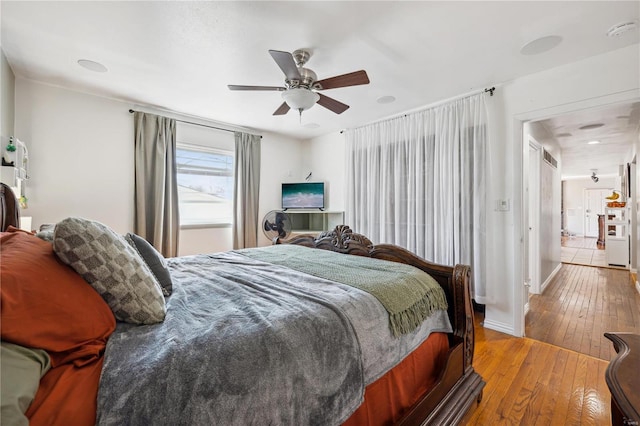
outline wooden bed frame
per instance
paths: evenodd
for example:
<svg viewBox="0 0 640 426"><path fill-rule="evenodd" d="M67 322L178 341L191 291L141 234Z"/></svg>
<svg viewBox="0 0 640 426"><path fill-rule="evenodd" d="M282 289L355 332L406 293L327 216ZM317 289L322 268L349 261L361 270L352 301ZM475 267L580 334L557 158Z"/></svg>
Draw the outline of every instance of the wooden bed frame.
<svg viewBox="0 0 640 426"><path fill-rule="evenodd" d="M453 329L449 337L450 347L445 365L436 383L428 393L415 404L397 424L401 426L430 425L452 425L459 424L475 402L480 402L485 383L472 366L474 347L474 319L469 286L470 274L470 266L458 265L451 267L431 263L398 246L387 244L373 245L371 241L363 235L355 233L346 225L339 225L332 231L315 235L300 235L284 240L277 237L273 239L273 244L295 244L347 254L372 257L412 265L426 272L434 278L445 291L448 303L448 313ZM4 185L0 185L0 227L3 232L10 224L16 226L19 218L15 195Z"/></svg>
<svg viewBox="0 0 640 426"><path fill-rule="evenodd" d="M387 244L373 245L371 241L363 235L355 233L346 225L339 225L334 230L316 235L299 235L286 239L274 238L273 244L294 244L333 251L345 254L364 256L412 265L426 272L434 278L445 291L449 307L448 312L454 332L449 335L450 348L445 366L433 388L408 411L398 424L400 426L426 425L454 425L459 423L475 402L480 402L485 383L472 366L474 350L474 318L469 285L470 277L470 269L468 265L445 266L431 263L398 246Z"/></svg>

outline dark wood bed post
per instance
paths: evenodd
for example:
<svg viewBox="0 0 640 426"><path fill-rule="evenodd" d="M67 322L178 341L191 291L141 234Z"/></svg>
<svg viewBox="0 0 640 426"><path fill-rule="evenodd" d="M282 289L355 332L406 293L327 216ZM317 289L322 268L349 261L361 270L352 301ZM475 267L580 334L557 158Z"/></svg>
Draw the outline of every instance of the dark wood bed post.
<svg viewBox="0 0 640 426"><path fill-rule="evenodd" d="M408 264L417 267L432 276L445 291L449 307L448 312L454 332L449 335L450 350L445 365L437 382L431 390L408 411L398 424L403 426L414 425L454 425L459 423L474 403L480 401L485 383L472 366L474 350L474 320L470 289L470 267L466 265L447 266L431 263L400 247L390 244L375 245L365 236L355 233L347 225L339 225L334 230L315 235L305 234L283 240L278 237L273 239L273 244L295 244L315 248L324 249L347 254L364 256Z"/></svg>

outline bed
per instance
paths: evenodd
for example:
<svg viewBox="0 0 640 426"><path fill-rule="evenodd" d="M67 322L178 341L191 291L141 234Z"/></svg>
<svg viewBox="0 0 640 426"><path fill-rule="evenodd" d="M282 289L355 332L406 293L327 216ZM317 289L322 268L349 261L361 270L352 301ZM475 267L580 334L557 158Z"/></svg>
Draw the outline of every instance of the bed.
<svg viewBox="0 0 640 426"><path fill-rule="evenodd" d="M345 225L317 236L298 236L287 240L275 239L273 247L167 259L165 267L170 273L172 288L159 287L159 298L166 302L160 319L145 310L127 318L125 305L116 306L83 272L78 270L55 242L64 237L62 222L56 226L54 243L11 227L2 234L2 327L3 355L8 344L31 352L27 358L40 369L32 375L33 399L25 413L31 424L221 424L264 424L379 425L458 424L475 402L480 400L484 383L472 367L474 338L473 317L469 288L470 270L464 265L450 267L428 263L400 247L374 244ZM392 313L384 296L368 288L372 276L401 273L413 277L424 275L415 268L428 273L438 291L428 290L429 309L421 302L417 311ZM158 293L143 295L150 306L158 300ZM121 238L106 227L99 228L117 241ZM147 272L152 269L147 258L138 251ZM416 312L427 310L429 314L416 321ZM136 242L130 244L117 250L129 252ZM358 282L345 284L343 274ZM312 263L314 270L301 271ZM78 223L96 224L79 218ZM114 263L125 264L119 256Z"/></svg>

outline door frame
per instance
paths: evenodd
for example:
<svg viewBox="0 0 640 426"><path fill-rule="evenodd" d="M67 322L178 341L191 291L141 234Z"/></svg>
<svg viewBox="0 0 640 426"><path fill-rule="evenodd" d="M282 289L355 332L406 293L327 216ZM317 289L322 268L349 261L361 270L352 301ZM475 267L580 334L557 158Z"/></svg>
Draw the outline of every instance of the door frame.
<svg viewBox="0 0 640 426"><path fill-rule="evenodd" d="M531 121L536 121L585 109L595 108L620 103L636 102L640 101L637 88L635 89L569 103L552 106L514 115L512 118L513 122L512 135L517 147L514 151L514 170L520 169L522 173L514 173L514 206L520 207L520 212L514 211L514 232L513 245L515 254L514 259L514 275L512 299L513 329L514 336L525 336L525 323L524 306L522 302L525 276L525 264L528 260L527 255L527 246L525 226L528 220L528 213L525 208L528 203L527 197L524 196L528 179L528 142L524 137L524 123ZM634 234L631 238L637 238Z"/></svg>
<svg viewBox="0 0 640 426"><path fill-rule="evenodd" d="M528 186L529 192L527 225L525 229L529 229L528 236L528 269L527 278L529 285L529 293L539 294L541 290L540 237L540 213L541 209L540 196L540 171L542 164L542 146L532 135L527 135L529 143L529 179ZM528 310L528 293L525 297L525 315ZM532 269L531 265L535 265Z"/></svg>

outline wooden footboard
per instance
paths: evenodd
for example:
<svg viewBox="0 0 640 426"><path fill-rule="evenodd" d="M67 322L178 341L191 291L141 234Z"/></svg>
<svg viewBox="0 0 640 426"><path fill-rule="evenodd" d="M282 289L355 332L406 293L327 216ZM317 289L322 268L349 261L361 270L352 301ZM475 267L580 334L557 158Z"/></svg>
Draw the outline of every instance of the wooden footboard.
<svg viewBox="0 0 640 426"><path fill-rule="evenodd" d="M449 335L450 348L445 367L433 388L419 401L412 408L398 424L403 426L414 425L457 425L472 405L481 399L484 381L474 370L472 365L474 349L474 319L470 293L470 268L466 265L447 266L430 263L401 247L389 244L374 245L366 236L355 233L346 225L341 225L330 231L316 235L300 235L284 240L277 237L273 240L273 244L294 244L329 250L346 254L365 256L412 265L426 272L434 278L445 291L449 307L448 312L454 332Z"/></svg>

